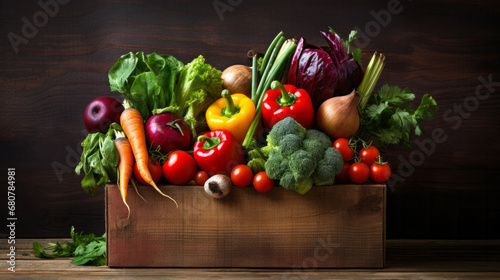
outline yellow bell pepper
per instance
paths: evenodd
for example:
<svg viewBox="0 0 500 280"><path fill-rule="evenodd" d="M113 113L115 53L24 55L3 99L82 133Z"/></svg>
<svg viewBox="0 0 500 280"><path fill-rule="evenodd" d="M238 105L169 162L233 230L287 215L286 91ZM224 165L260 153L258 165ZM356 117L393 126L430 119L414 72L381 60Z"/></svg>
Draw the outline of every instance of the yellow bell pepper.
<svg viewBox="0 0 500 280"><path fill-rule="evenodd" d="M241 145L255 115L255 106L252 100L243 94L235 94L231 95L227 89L222 92L222 97L209 106L206 112L206 119L210 130L224 129L230 132Z"/></svg>

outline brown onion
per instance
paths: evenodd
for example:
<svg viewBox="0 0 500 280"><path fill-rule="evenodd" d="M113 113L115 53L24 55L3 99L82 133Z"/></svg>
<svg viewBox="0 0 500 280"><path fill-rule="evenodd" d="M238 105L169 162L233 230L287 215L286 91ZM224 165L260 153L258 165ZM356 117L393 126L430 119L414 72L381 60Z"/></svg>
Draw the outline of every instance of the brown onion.
<svg viewBox="0 0 500 280"><path fill-rule="evenodd" d="M244 94L249 97L251 96L252 76L252 68L244 65L232 65L224 70L222 73L223 84L223 88L228 89L232 95L238 93Z"/></svg>
<svg viewBox="0 0 500 280"><path fill-rule="evenodd" d="M338 138L351 138L357 131L360 124L360 119L358 111L358 105L359 97L354 89L350 94L343 96L332 97L323 102L318 109L316 119L318 127L331 137L335 139Z"/></svg>

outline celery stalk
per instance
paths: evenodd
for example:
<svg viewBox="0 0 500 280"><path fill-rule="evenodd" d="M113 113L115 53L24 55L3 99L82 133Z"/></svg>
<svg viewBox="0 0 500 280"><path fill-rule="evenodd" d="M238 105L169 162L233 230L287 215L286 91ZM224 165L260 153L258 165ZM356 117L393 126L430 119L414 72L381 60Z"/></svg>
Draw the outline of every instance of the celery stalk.
<svg viewBox="0 0 500 280"><path fill-rule="evenodd" d="M367 67L362 81L358 87L356 92L360 95L360 99L358 105L358 110L361 111L364 109L373 91L379 79L385 64L385 57L383 54L375 52L372 57Z"/></svg>

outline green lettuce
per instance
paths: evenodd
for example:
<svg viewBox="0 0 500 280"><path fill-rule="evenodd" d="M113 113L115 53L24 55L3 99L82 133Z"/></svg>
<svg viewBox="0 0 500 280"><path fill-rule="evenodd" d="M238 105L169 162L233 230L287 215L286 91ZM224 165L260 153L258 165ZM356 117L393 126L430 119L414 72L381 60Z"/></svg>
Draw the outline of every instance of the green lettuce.
<svg viewBox="0 0 500 280"><path fill-rule="evenodd" d="M205 112L210 105L221 96L222 87L223 81L221 77L223 73L205 62L204 56L200 55L191 62L185 65L180 72L174 91L174 97L168 107L161 109L153 110L153 114L156 114L168 111L173 112L182 117L189 127L194 138L197 134L196 131L200 131L206 128Z"/></svg>
<svg viewBox="0 0 500 280"><path fill-rule="evenodd" d="M161 55L154 53L144 56L144 52L137 52L135 55L131 52L124 55L113 65L108 74L111 90L120 92L131 106L139 111L146 121L154 110L165 107L170 104L173 98L175 83L179 73L184 66L184 64L173 56L165 54Z"/></svg>

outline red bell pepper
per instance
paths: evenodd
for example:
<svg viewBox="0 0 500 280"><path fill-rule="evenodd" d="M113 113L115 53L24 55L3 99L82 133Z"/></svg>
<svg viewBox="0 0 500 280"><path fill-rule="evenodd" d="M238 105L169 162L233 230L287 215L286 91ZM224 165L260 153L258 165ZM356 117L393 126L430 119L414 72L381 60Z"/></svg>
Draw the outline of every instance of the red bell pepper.
<svg viewBox="0 0 500 280"><path fill-rule="evenodd" d="M245 164L245 156L242 147L233 135L227 130L220 129L211 131L199 136L194 145L193 152L194 158L199 167L204 171L205 171L211 176L215 174L222 174L229 175L234 167L240 164Z"/></svg>
<svg viewBox="0 0 500 280"><path fill-rule="evenodd" d="M262 117L266 128L270 130L276 123L290 116L307 129L311 129L314 124L314 111L311 99L308 93L302 89L298 89L292 85L283 85L277 81L273 81L271 85L271 89L267 91L263 97L262 104Z"/></svg>

